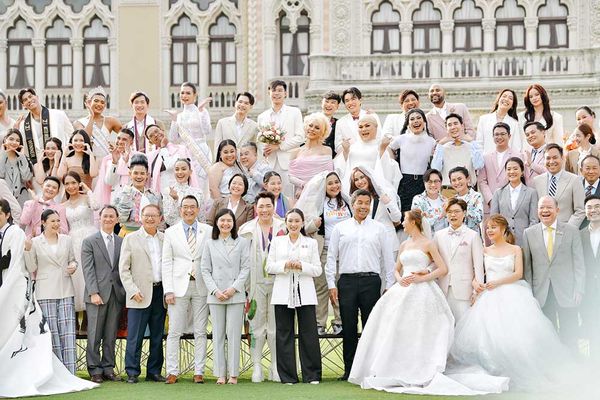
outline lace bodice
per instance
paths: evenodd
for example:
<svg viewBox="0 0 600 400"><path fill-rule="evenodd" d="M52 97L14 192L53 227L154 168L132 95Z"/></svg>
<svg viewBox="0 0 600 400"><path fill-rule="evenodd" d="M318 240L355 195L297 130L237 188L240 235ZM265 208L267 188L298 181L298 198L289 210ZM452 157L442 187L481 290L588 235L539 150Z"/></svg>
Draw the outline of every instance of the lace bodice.
<svg viewBox="0 0 600 400"><path fill-rule="evenodd" d="M94 221L93 210L86 204L80 204L75 207L65 206L67 219L71 233L79 229L89 229L94 227Z"/></svg>
<svg viewBox="0 0 600 400"><path fill-rule="evenodd" d="M403 268L403 276L409 275L413 272L419 271L427 268L430 262L429 256L421 250L417 249L410 249L408 250L404 250L400 255L400 260L402 264Z"/></svg>
<svg viewBox="0 0 600 400"><path fill-rule="evenodd" d="M198 110L198 107L194 104L188 104L190 105L185 105L182 112L177 115L177 124L181 127L185 129L197 140L199 139L206 140L206 136L211 132L206 131L206 120L208 116Z"/></svg>
<svg viewBox="0 0 600 400"><path fill-rule="evenodd" d="M502 257L487 255L487 253L484 257L484 261L486 277L487 281L495 280L503 278L508 276L514 272L514 255L510 254Z"/></svg>

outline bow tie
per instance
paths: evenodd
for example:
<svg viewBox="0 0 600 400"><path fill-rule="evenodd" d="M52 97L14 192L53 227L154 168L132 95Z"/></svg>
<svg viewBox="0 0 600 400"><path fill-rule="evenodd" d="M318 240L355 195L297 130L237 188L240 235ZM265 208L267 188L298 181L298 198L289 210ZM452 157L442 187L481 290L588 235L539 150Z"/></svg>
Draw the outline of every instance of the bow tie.
<svg viewBox="0 0 600 400"><path fill-rule="evenodd" d="M460 236L460 230L454 230L450 229L448 232L450 236L456 236L456 237Z"/></svg>

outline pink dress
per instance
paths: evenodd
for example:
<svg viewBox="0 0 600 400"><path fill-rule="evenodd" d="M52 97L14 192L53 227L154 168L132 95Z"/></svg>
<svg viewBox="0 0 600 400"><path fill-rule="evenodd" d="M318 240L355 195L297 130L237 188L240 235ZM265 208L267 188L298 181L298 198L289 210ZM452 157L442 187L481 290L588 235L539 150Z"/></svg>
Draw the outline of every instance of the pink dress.
<svg viewBox="0 0 600 400"><path fill-rule="evenodd" d="M315 156L306 156L292 160L289 165L289 173L290 181L294 186L295 199L298 199L305 184L313 177L320 172L325 171L333 171L333 162L331 156L319 155Z"/></svg>

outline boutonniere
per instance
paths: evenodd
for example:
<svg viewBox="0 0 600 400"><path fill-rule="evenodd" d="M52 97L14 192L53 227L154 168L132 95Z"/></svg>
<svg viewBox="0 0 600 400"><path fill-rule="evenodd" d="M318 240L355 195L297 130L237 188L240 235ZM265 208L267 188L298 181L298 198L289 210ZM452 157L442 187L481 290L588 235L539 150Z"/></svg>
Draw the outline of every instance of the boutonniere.
<svg viewBox="0 0 600 400"><path fill-rule="evenodd" d="M279 230L276 235L277 236L285 236L286 234L287 233L283 230Z"/></svg>
<svg viewBox="0 0 600 400"><path fill-rule="evenodd" d="M468 243L466 241L462 241L459 245L460 246L468 246Z"/></svg>
<svg viewBox="0 0 600 400"><path fill-rule="evenodd" d="M449 107L449 113L455 113L455 107L453 106L451 107Z"/></svg>
<svg viewBox="0 0 600 400"><path fill-rule="evenodd" d="M563 235L563 232L558 230L556 231L556 235Z"/></svg>

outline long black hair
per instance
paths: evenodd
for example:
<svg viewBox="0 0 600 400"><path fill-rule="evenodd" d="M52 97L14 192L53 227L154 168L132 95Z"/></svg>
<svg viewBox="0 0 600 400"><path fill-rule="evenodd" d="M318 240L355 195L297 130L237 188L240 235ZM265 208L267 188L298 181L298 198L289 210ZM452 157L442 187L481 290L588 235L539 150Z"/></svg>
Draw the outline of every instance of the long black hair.
<svg viewBox="0 0 600 400"><path fill-rule="evenodd" d="M288 222L287 221L287 219L290 214L294 213L298 214L301 218L303 225L301 229L300 230L300 234L304 236L307 236L305 230L304 224L305 222L305 218L304 214L302 210L298 208L292 208L285 213L285 216L284 221Z"/></svg>
<svg viewBox="0 0 600 400"><path fill-rule="evenodd" d="M545 130L550 129L553 124L553 118L551 113L550 102L549 97L546 90L542 86L538 84L532 84L526 89L524 99L524 103L526 110L524 115L527 122L535 121L535 110L533 105L529 99L529 94L532 89L538 90L542 101L543 111L543 117L546 123Z"/></svg>
<svg viewBox="0 0 600 400"><path fill-rule="evenodd" d="M337 203L337 208L341 208L346 204L342 196L342 192L341 189L333 200L335 199ZM327 174L325 178L325 182L331 176L336 176L339 182L341 187L341 180L338 174L334 171L332 171ZM325 183L325 191L327 191L327 183ZM327 193L326 196L327 198Z"/></svg>
<svg viewBox="0 0 600 400"><path fill-rule="evenodd" d="M9 214L7 220L9 224L12 224L13 220L12 214L9 202L6 199L0 198L0 211L6 214Z"/></svg>
<svg viewBox="0 0 600 400"><path fill-rule="evenodd" d="M56 144L58 148L57 152L58 151L62 151L62 146L63 146L62 142L59 138L53 137L51 137L46 144L50 142L52 142ZM50 169L50 161L47 157L42 160L43 171L47 173Z"/></svg>
<svg viewBox="0 0 600 400"><path fill-rule="evenodd" d="M521 170L522 174L520 178L521 183L526 186L525 175L525 167L523 162L521 158L517 157L510 157L505 163L504 167L505 171L509 162L514 162L518 164ZM506 187L508 185L511 183L507 183Z"/></svg>
<svg viewBox="0 0 600 400"><path fill-rule="evenodd" d="M230 209L226 208L221 208L216 214L214 218L211 236L213 240L217 240L219 238L220 230L217 225L218 219L225 215L230 215L233 220L233 224L230 235L233 239L237 239L238 235L237 229L237 225L235 215Z"/></svg>
<svg viewBox="0 0 600 400"><path fill-rule="evenodd" d="M87 132L82 129L78 129L80 130L75 130L69 139L69 144L72 144L74 136L78 134L82 136L84 140L84 143L89 145L91 151L93 149L91 141L89 136ZM85 145L84 147L84 151L82 159L82 168L85 174L89 174L90 168L90 156L85 151ZM75 153L74 149L68 153L66 157L72 157Z"/></svg>
<svg viewBox="0 0 600 400"><path fill-rule="evenodd" d="M400 132L400 134L405 134L408 129L409 122L409 118L413 113L417 113L421 115L425 125L424 130L427 134L427 135L432 136L428 128L428 124L426 116L423 110L422 110L418 108L415 108L408 111L405 116L405 120L402 128Z"/></svg>
<svg viewBox="0 0 600 400"><path fill-rule="evenodd" d="M41 215L41 232L45 231L44 230L44 226L43 223L45 223L50 216L54 214L58 215L60 218L60 214L55 210L51 208L47 208L49 209L44 210Z"/></svg>

